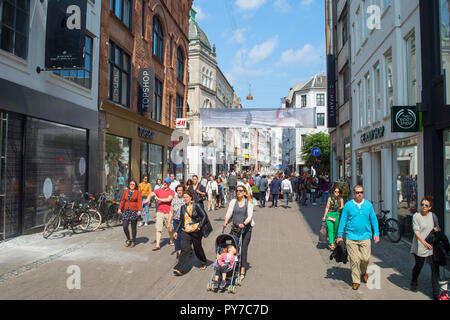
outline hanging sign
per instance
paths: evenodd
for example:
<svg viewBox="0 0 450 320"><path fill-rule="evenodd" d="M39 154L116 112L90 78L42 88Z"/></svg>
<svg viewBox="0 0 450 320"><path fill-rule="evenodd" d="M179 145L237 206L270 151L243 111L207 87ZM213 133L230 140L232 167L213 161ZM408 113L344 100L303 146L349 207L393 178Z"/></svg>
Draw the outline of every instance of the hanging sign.
<svg viewBox="0 0 450 320"><path fill-rule="evenodd" d="M138 107L139 111L144 112L149 112L153 106L154 82L155 77L153 68L139 68L138 79L139 86L138 93Z"/></svg>
<svg viewBox="0 0 450 320"><path fill-rule="evenodd" d="M179 129L186 129L187 127L187 119L183 118L177 118L176 121L176 128Z"/></svg>
<svg viewBox="0 0 450 320"><path fill-rule="evenodd" d="M53 0L48 2L47 9L46 38L45 49L45 68L52 69L61 68L82 69L84 66L84 53L85 45L86 23L87 0Z"/></svg>
<svg viewBox="0 0 450 320"><path fill-rule="evenodd" d="M419 132L419 114L416 109L416 106L393 106L391 109L391 126L392 132Z"/></svg>

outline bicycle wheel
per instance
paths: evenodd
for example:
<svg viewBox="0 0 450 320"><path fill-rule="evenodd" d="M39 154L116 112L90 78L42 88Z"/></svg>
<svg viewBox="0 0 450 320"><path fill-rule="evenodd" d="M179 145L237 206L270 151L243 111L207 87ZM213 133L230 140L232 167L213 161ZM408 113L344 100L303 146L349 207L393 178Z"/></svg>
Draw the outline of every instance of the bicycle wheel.
<svg viewBox="0 0 450 320"><path fill-rule="evenodd" d="M73 219L71 222L71 227L73 232L75 233L79 233L86 232L88 229L90 222L90 217L89 213L85 212L82 212L78 214Z"/></svg>
<svg viewBox="0 0 450 320"><path fill-rule="evenodd" d="M120 217L118 213L117 214L117 209L118 209L117 205L113 204L108 208L106 209L108 210L106 216L106 223L108 227L112 227L117 226L118 222L119 224L119 219Z"/></svg>
<svg viewBox="0 0 450 320"><path fill-rule="evenodd" d="M58 229L60 224L60 219L58 214L54 212L46 224L43 233L43 237L46 239Z"/></svg>
<svg viewBox="0 0 450 320"><path fill-rule="evenodd" d="M393 243L398 243L401 239L401 232L400 228L399 223L396 219L391 218L386 220L385 227L384 231L387 236Z"/></svg>
<svg viewBox="0 0 450 320"><path fill-rule="evenodd" d="M94 209L90 209L87 211L90 217L89 230L90 231L96 231L100 226L102 222L102 216L100 212L98 210Z"/></svg>

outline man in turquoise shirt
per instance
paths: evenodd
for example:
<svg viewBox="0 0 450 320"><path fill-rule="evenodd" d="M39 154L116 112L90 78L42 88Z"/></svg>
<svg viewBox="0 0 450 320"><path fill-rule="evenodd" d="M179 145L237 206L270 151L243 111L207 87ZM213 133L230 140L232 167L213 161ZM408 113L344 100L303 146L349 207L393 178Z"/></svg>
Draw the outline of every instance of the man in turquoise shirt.
<svg viewBox="0 0 450 320"><path fill-rule="evenodd" d="M353 188L354 194L354 199L347 202L344 207L340 219L336 242L343 241L342 237L345 229L346 233L346 241L347 251L350 262L352 274L353 289L356 290L360 287L361 274L365 283L368 279L367 269L371 253L371 239L373 235L375 243L379 243L379 234L378 221L372 205L369 201L364 200L364 190L362 186L358 185Z"/></svg>

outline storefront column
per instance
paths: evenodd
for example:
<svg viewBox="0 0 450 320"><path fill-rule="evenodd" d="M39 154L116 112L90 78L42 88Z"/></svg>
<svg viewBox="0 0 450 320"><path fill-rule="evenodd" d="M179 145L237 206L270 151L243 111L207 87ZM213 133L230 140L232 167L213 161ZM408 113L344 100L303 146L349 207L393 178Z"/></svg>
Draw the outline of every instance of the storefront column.
<svg viewBox="0 0 450 320"><path fill-rule="evenodd" d="M420 201L424 196L425 191L424 193L425 188L424 187L425 183L424 170L424 149L425 148L419 147L425 145L423 144L424 142L423 133L419 133L417 137L418 137L418 155L417 160L418 170L417 189L417 193L418 201Z"/></svg>
<svg viewBox="0 0 450 320"><path fill-rule="evenodd" d="M363 162L363 185L365 193L364 196L365 199L370 200L372 199L372 187L371 183L372 171L372 164L371 153L369 152L365 152L362 154Z"/></svg>
<svg viewBox="0 0 450 320"><path fill-rule="evenodd" d="M382 193L382 199L385 202L382 205L383 210L390 210L392 215L394 215L394 210L392 210L393 202L394 183L396 183L396 179L393 178L393 170L392 165L393 161L392 156L392 148L381 149L381 160L382 164L381 166L382 172L381 170Z"/></svg>

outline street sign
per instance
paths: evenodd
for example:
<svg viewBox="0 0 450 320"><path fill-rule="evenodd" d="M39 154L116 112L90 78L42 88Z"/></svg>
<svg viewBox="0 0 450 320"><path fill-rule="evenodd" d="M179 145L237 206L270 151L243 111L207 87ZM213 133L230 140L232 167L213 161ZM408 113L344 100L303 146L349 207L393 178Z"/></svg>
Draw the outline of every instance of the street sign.
<svg viewBox="0 0 450 320"><path fill-rule="evenodd" d="M311 154L315 157L318 157L321 153L321 152L320 148L316 147L311 150Z"/></svg>
<svg viewBox="0 0 450 320"><path fill-rule="evenodd" d="M176 128L179 129L179 128L186 129L187 127L187 119L183 118L177 118L176 121Z"/></svg>

